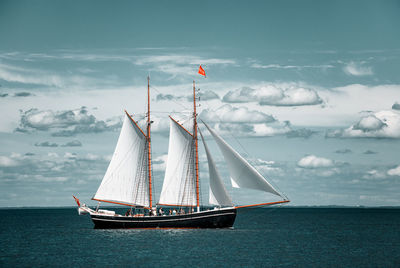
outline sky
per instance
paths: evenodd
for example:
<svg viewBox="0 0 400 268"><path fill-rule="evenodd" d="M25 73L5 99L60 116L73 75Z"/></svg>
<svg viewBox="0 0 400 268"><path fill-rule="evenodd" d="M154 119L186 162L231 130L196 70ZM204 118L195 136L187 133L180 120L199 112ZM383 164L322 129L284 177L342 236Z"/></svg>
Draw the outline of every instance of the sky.
<svg viewBox="0 0 400 268"><path fill-rule="evenodd" d="M116 145L125 108L138 121L143 120L146 110L147 76L150 75L154 188L156 199L160 195L168 151L169 115L184 120L192 111L192 80L196 81L200 97L199 117L208 123L251 163L296 206L399 206L400 202L400 1L251 1L131 1L0 1L0 207L37 206L74 206L73 193L89 205L103 177ZM232 189L222 156L208 134L206 138L228 190L236 204L250 204L274 199L269 194L258 191ZM200 146L201 199L206 206L208 198L208 173L205 153ZM206 71L207 79L197 74L200 63Z"/></svg>

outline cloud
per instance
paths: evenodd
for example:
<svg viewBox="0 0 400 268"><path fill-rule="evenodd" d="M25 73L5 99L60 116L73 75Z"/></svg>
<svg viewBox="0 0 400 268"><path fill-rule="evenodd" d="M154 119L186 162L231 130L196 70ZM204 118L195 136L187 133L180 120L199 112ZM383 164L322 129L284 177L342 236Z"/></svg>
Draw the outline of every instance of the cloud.
<svg viewBox="0 0 400 268"><path fill-rule="evenodd" d="M287 65L273 64L263 65L258 63L254 63L250 65L251 68L262 69L295 69L299 70L309 68L326 69L330 68L334 68L334 66L332 65L327 64L325 65Z"/></svg>
<svg viewBox="0 0 400 268"><path fill-rule="evenodd" d="M160 93L159 95L158 93L155 100L158 101L166 101L164 100L170 101L180 99L183 97L179 97L169 94L164 94Z"/></svg>
<svg viewBox="0 0 400 268"><path fill-rule="evenodd" d="M354 76L360 76L373 75L372 67L364 66L363 63L349 62L343 69L346 74Z"/></svg>
<svg viewBox="0 0 400 268"><path fill-rule="evenodd" d="M396 102L396 103L393 104L392 107L393 110L400 110L400 104Z"/></svg>
<svg viewBox="0 0 400 268"><path fill-rule="evenodd" d="M362 153L365 154L370 155L373 154L377 154L377 152L369 150L366 151Z"/></svg>
<svg viewBox="0 0 400 268"><path fill-rule="evenodd" d="M279 135L283 135L291 130L289 124L279 122L275 122L271 124L261 123L252 124L240 123L215 123L212 127L215 131L221 135L232 135L233 132L235 136L256 137L267 137Z"/></svg>
<svg viewBox="0 0 400 268"><path fill-rule="evenodd" d="M229 104L221 105L217 110L206 109L201 112L200 116L204 121L209 122L213 122L236 123L266 123L275 122L276 120L272 115L268 115L262 112L254 110L250 110L246 107L240 107L236 108Z"/></svg>
<svg viewBox="0 0 400 268"><path fill-rule="evenodd" d="M54 153L50 153L47 155L30 155L30 156L13 153L8 156L0 156L0 177L0 181L11 180L28 181L33 183L44 182L53 182L58 183L68 181L75 182L80 178L85 178L86 181L92 178L99 179L103 176L109 161L107 157L92 154L82 155L66 152L64 157L58 157L58 155Z"/></svg>
<svg viewBox="0 0 400 268"><path fill-rule="evenodd" d="M84 75L77 71L78 74L74 73L58 73L54 70L48 70L37 68L31 68L21 67L9 64L0 63L0 79L12 83L17 83L29 85L38 85L46 87L63 88L85 88L101 87L105 85L109 86L110 85L115 86L120 81L111 76L107 76L107 78Z"/></svg>
<svg viewBox="0 0 400 268"><path fill-rule="evenodd" d="M163 55L141 56L137 57L132 60L133 64L140 66L146 66L150 71L154 71L172 75L172 77L175 77L184 75L191 76L196 73L199 65L201 64L206 71L207 72L209 68L215 65L232 65L236 64L236 61L232 59L210 58L206 58L194 55L169 54L167 55Z"/></svg>
<svg viewBox="0 0 400 268"><path fill-rule="evenodd" d="M15 92L14 97L23 97L34 96L34 94L27 92L18 92L20 93L16 93Z"/></svg>
<svg viewBox="0 0 400 268"><path fill-rule="evenodd" d="M239 107L235 107L229 104L225 104L214 110L208 109L203 110L200 115L200 119L204 120L208 124L212 125L212 128L222 135L235 133L235 135L240 136L266 137L278 135L283 135L287 134L287 137L293 138L298 137L307 138L314 134L314 132L310 130L304 129L293 130L289 121L280 122L272 116L256 110L250 110L246 107L243 106Z"/></svg>
<svg viewBox="0 0 400 268"><path fill-rule="evenodd" d="M315 168L322 168L333 167L335 164L333 160L327 158L319 157L318 157L314 155L309 155L300 159L297 164L299 167L306 168L314 169Z"/></svg>
<svg viewBox="0 0 400 268"><path fill-rule="evenodd" d="M0 156L0 167L14 167L19 165L19 162L16 160L6 156Z"/></svg>
<svg viewBox="0 0 400 268"><path fill-rule="evenodd" d="M326 137L333 138L400 138L400 112L394 111L380 111L375 113L371 112L361 118L358 122L346 129L338 130L330 130L326 132Z"/></svg>
<svg viewBox="0 0 400 268"><path fill-rule="evenodd" d="M200 100L205 101L215 99L220 99L219 95L213 91L209 90L207 90L205 91L203 93L203 91L198 94L198 95L200 98ZM192 98L191 99L192 101Z"/></svg>
<svg viewBox="0 0 400 268"><path fill-rule="evenodd" d="M81 147L82 145L82 143L78 140L75 140L68 142L60 146L65 147Z"/></svg>
<svg viewBox="0 0 400 268"><path fill-rule="evenodd" d="M255 166L257 169L258 170L268 175L279 176L284 176L284 172L281 166L274 161L267 161L260 159L256 159L251 161L251 164Z"/></svg>
<svg viewBox="0 0 400 268"><path fill-rule="evenodd" d="M152 159L152 165L153 171L162 172L164 172L166 168L166 164L168 156L168 154L164 154L164 155L159 156Z"/></svg>
<svg viewBox="0 0 400 268"><path fill-rule="evenodd" d="M53 143L46 141L45 142L35 143L35 146L40 147L58 147L58 144L57 143Z"/></svg>
<svg viewBox="0 0 400 268"><path fill-rule="evenodd" d="M193 95L187 95L185 96L181 95L163 94L161 93L156 95L155 101L178 101L185 100L191 102L193 101ZM205 101L215 99L219 99L219 96L215 92L208 90L207 91L201 92L197 94L200 100Z"/></svg>
<svg viewBox="0 0 400 268"><path fill-rule="evenodd" d="M398 166L394 168L387 171L387 174L390 176L400 176L400 165L398 165Z"/></svg>
<svg viewBox="0 0 400 268"><path fill-rule="evenodd" d="M367 173L362 177L365 179L382 179L386 178L386 174L384 172L374 169L367 171Z"/></svg>
<svg viewBox="0 0 400 268"><path fill-rule="evenodd" d="M323 101L315 90L294 85L285 85L287 84L275 85L272 84L255 89L248 87L244 87L234 90L230 91L222 97L223 102L234 103L257 102L261 105L280 106L294 106L317 105L323 103Z"/></svg>
<svg viewBox="0 0 400 268"><path fill-rule="evenodd" d="M72 136L79 133L97 133L116 129L120 128L122 124L120 120L111 119L104 121L96 119L94 115L89 115L87 108L83 106L81 108L73 110L56 111L48 110L31 109L26 111L21 111L20 125L16 130L17 132L28 133L34 131L51 131L53 136Z"/></svg>
<svg viewBox="0 0 400 268"><path fill-rule="evenodd" d="M296 129L288 131L285 135L289 138L305 138L305 139L309 138L313 135L319 132L311 130L310 129L302 128L300 129Z"/></svg>
<svg viewBox="0 0 400 268"><path fill-rule="evenodd" d="M169 125L170 123L169 118L160 116L156 114L152 114L151 117L152 124L151 125L151 132L154 133L159 133L164 135L168 133L169 131ZM147 129L146 128L147 123L147 119L146 117L138 118L138 116L134 115L133 114L133 120L137 120L139 127L143 130ZM177 118L174 115L173 118Z"/></svg>
<svg viewBox="0 0 400 268"><path fill-rule="evenodd" d="M347 149L340 149L335 151L335 153L340 154L347 154L352 153L352 150L345 148Z"/></svg>

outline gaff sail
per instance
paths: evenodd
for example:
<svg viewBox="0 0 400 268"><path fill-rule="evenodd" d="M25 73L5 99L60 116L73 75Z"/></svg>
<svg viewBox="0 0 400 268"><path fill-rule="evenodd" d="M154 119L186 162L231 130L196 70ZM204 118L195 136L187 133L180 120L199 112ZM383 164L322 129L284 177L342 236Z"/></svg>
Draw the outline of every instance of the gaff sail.
<svg viewBox="0 0 400 268"><path fill-rule="evenodd" d="M167 163L164 181L159 201L159 205L182 206L196 206L197 203L196 198L195 164L195 156L194 139L191 133L190 133L177 122L170 117L170 128L169 145Z"/></svg>
<svg viewBox="0 0 400 268"><path fill-rule="evenodd" d="M119 138L113 155L105 175L96 193L93 198L95 200L119 204L149 207L149 185L147 173L148 158L147 155L147 139L145 135L129 115L126 112L124 119Z"/></svg>

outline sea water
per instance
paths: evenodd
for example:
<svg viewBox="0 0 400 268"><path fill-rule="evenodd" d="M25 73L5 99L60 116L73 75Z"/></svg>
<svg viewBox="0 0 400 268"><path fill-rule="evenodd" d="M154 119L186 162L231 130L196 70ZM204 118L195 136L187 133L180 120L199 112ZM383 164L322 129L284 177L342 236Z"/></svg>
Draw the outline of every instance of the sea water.
<svg viewBox="0 0 400 268"><path fill-rule="evenodd" d="M68 208L48 209L0 209L0 266L5 267L19 266L28 267L52 266L75 267L109 267L118 266L141 267L400 267L400 209L342 208L311 208L245 209L239 210L234 227L230 229L179 229L101 230L93 229L93 224L88 216L78 216L76 209Z"/></svg>

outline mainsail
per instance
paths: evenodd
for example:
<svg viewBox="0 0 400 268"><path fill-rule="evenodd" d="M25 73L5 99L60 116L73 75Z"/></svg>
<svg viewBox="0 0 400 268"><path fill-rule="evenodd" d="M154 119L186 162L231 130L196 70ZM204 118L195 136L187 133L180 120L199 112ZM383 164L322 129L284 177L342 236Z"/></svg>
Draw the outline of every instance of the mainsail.
<svg viewBox="0 0 400 268"><path fill-rule="evenodd" d="M120 204L141 206L148 207L150 203L149 200L149 185L147 173L148 160L147 155L147 139L145 135L129 115L126 113L116 148L105 175L93 199L96 200Z"/></svg>
<svg viewBox="0 0 400 268"><path fill-rule="evenodd" d="M210 183L209 188L209 203L213 205L224 206L233 206L232 201L223 183L210 152L201 132L199 130L205 150L208 162L209 172L209 179Z"/></svg>
<svg viewBox="0 0 400 268"><path fill-rule="evenodd" d="M232 186L236 188L246 188L265 191L273 194L282 197L278 191L274 189L274 187L252 166L237 152L228 144L217 134L205 123L203 122L213 137L223 155L228 167L231 179Z"/></svg>
<svg viewBox="0 0 400 268"><path fill-rule="evenodd" d="M160 205L191 206L197 206L196 197L195 161L195 148L193 136L177 122L170 117L170 129L169 144L167 164L164 180L159 202Z"/></svg>

